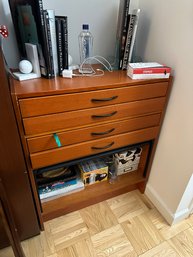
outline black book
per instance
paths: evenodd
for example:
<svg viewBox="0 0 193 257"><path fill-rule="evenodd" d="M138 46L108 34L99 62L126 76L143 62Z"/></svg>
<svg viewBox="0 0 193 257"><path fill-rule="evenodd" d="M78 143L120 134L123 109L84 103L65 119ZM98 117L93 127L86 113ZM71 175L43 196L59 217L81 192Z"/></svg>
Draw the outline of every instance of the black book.
<svg viewBox="0 0 193 257"><path fill-rule="evenodd" d="M126 39L127 35L128 26L129 22L129 10L130 0L120 0L119 11L118 17L117 34L118 53L118 68L120 69L122 68L122 64L124 52Z"/></svg>
<svg viewBox="0 0 193 257"><path fill-rule="evenodd" d="M62 19L61 17L62 33L62 44L63 60L63 67L64 69L68 69L68 29L67 18L65 15Z"/></svg>
<svg viewBox="0 0 193 257"><path fill-rule="evenodd" d="M67 69L68 69L68 30L67 17L65 16L57 16L55 17L56 21L56 33L58 52L58 58L59 72L60 76L62 74L62 70Z"/></svg>
<svg viewBox="0 0 193 257"><path fill-rule="evenodd" d="M132 36L133 36L133 32L136 16L137 15L130 15L130 20L127 33L126 42L125 46L123 59L122 64L122 69L127 69L129 55L130 51Z"/></svg>
<svg viewBox="0 0 193 257"><path fill-rule="evenodd" d="M53 54L51 38L51 33L50 29L49 16L47 10L45 10L43 11L44 19L45 36L46 38L46 50L48 54L47 58L48 64L47 68L48 72L48 77L51 78L55 76L54 71L54 67Z"/></svg>
<svg viewBox="0 0 193 257"><path fill-rule="evenodd" d="M25 43L29 43L36 44L37 46L39 58L40 67L41 75L45 77L49 78L48 67L48 50L46 46L46 39L44 19L43 12L43 5L42 0L14 0L16 1L9 0L9 3L12 17L15 30L21 57L26 58Z"/></svg>
<svg viewBox="0 0 193 257"><path fill-rule="evenodd" d="M59 75L62 75L63 67L63 58L62 43L62 30L61 19L60 19L56 17L55 16L56 28L56 41L57 45L58 61L58 69Z"/></svg>
<svg viewBox="0 0 193 257"><path fill-rule="evenodd" d="M128 65L128 64L131 60L133 49L135 41L136 33L138 24L140 9L137 9L133 10L132 14L128 15L130 16L129 24L128 28L126 41L124 54L123 58L122 69L127 69Z"/></svg>

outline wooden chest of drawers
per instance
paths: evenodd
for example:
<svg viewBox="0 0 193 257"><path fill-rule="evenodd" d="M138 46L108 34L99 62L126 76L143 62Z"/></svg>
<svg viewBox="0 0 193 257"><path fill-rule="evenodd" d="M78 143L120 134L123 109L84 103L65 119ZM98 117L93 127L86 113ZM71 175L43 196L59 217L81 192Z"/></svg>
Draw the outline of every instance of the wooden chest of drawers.
<svg viewBox="0 0 193 257"><path fill-rule="evenodd" d="M29 168L31 172L35 169L70 161L90 156L139 143L151 142L151 151L148 156L149 164L146 163L147 155L144 159L139 178L134 179L130 184L134 187L144 188L148 178L151 163L161 125L163 118L170 89L170 80L165 79L161 80L141 80L133 81L127 77L125 71L117 71L110 73L106 71L104 77L85 77L70 79L57 78L54 80L39 79L23 82L13 81L12 90L12 94L19 125L25 153ZM98 200L102 200L118 193L130 190L123 182L120 182L120 187L115 185L115 189L108 189L109 185L106 182L106 190L110 193ZM84 206L95 201L89 197L87 203L79 206ZM61 147L58 147L55 136L60 140ZM57 216L48 214L46 218ZM93 194L98 189L94 188ZM32 174L30 179L34 180ZM72 203L71 210L74 210ZM50 203L44 205L50 206ZM60 211L61 214L65 212Z"/></svg>

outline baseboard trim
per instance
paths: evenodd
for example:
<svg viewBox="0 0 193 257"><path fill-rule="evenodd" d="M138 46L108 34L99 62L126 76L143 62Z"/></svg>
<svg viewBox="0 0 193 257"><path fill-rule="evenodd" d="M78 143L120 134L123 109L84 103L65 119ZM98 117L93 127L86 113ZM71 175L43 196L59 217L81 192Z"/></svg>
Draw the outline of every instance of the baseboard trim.
<svg viewBox="0 0 193 257"><path fill-rule="evenodd" d="M189 216L191 212L191 209L187 208L178 212L174 213L171 212L171 211L154 189L152 188L150 184L147 184L145 192L145 194L152 202L158 210L166 220L169 224L169 225L173 225L183 220Z"/></svg>

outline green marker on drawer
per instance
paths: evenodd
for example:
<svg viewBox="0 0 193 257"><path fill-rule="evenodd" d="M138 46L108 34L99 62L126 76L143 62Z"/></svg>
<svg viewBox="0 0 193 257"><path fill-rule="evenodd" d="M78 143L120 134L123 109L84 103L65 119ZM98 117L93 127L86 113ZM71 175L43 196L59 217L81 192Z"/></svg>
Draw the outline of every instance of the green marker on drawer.
<svg viewBox="0 0 193 257"><path fill-rule="evenodd" d="M62 145L58 136L57 133L54 133L53 135L55 140L58 147L61 147Z"/></svg>

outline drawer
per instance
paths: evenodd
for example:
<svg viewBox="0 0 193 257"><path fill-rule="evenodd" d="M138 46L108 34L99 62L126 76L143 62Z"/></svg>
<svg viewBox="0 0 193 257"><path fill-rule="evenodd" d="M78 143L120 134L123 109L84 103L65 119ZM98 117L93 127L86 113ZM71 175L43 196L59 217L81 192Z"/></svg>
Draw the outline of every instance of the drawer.
<svg viewBox="0 0 193 257"><path fill-rule="evenodd" d="M68 111L83 109L92 108L120 103L141 100L145 99L165 96L167 91L168 83L166 82L157 83L142 85L126 87L88 92L76 93L70 94L66 94L54 96L39 97L24 99L20 99L19 102L22 117L30 117L42 115L58 113Z"/></svg>
<svg viewBox="0 0 193 257"><path fill-rule="evenodd" d="M36 153L30 154L31 161L33 170L35 169L52 165L59 163L77 159L83 157L100 153L129 145L135 144L139 142L142 142L154 139L158 133L158 127L154 127L152 128L148 128L127 133L112 136L107 138L96 140L86 142L78 144L62 147L56 149L44 151Z"/></svg>
<svg viewBox="0 0 193 257"><path fill-rule="evenodd" d="M164 106L165 102L165 98L163 97L161 98L156 98L145 100L120 104L109 106L88 109L69 112L60 113L51 115L38 116L36 117L24 118L23 121L26 136L27 135L34 135L51 132L56 132L62 130L64 130L86 126L97 125L114 121L118 121L120 119L124 119L154 113L160 113Z"/></svg>
<svg viewBox="0 0 193 257"><path fill-rule="evenodd" d="M115 135L132 131L149 127L158 126L160 121L160 114L156 114L154 115L150 115L141 117L137 117L132 119L124 120L103 125L94 126L87 128L57 133L60 140L62 146L65 146L79 143L92 140L96 140L101 138L105 138L109 136ZM49 135L41 136L27 139L28 147L30 153L34 153L51 149L58 148L55 140L53 134Z"/></svg>

